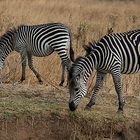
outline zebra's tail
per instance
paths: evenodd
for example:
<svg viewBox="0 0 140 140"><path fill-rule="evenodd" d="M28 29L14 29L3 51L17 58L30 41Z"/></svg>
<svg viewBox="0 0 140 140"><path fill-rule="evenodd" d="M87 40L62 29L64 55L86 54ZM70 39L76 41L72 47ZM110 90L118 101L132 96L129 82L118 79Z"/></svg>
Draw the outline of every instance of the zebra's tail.
<svg viewBox="0 0 140 140"><path fill-rule="evenodd" d="M74 58L74 51L72 47L72 36L70 31L70 50L69 51L70 55L70 59L73 63L75 61Z"/></svg>
<svg viewBox="0 0 140 140"><path fill-rule="evenodd" d="M71 45L70 48L70 58L73 63L74 61L74 51Z"/></svg>

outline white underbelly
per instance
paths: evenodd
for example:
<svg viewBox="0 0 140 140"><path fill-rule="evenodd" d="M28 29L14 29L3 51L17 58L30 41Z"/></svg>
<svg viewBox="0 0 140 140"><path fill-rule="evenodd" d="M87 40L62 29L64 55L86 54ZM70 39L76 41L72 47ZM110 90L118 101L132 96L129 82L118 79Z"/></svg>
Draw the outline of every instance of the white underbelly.
<svg viewBox="0 0 140 140"><path fill-rule="evenodd" d="M50 55L52 52L53 54L54 49L49 46L44 45L46 46L44 46L42 45L38 47L32 47L32 54L33 56L42 57Z"/></svg>

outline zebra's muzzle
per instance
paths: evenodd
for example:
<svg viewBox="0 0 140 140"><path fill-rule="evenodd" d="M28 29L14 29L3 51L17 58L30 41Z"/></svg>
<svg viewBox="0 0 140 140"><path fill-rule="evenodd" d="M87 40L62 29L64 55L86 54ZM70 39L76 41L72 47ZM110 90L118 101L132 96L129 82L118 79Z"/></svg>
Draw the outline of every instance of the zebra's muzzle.
<svg viewBox="0 0 140 140"><path fill-rule="evenodd" d="M73 101L69 103L69 108L71 111L75 111L77 107L77 105L76 107Z"/></svg>

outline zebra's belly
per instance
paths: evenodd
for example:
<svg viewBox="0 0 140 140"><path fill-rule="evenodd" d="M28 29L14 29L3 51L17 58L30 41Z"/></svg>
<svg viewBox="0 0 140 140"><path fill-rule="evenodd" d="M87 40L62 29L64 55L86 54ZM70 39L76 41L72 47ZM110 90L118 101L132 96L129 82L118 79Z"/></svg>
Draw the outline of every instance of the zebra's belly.
<svg viewBox="0 0 140 140"><path fill-rule="evenodd" d="M138 62L135 66L134 64L133 67L129 64L126 69L126 67L124 68L123 66L122 69L121 73L124 74L131 74L136 73L140 71L140 64Z"/></svg>
<svg viewBox="0 0 140 140"><path fill-rule="evenodd" d="M32 55L38 57L44 57L50 55L52 53L53 53L54 50L50 47L40 47L42 48L37 47L39 48L35 47L33 48L32 49Z"/></svg>
<svg viewBox="0 0 140 140"><path fill-rule="evenodd" d="M50 52L42 52L44 53L40 52L41 53L37 52L32 52L32 55L38 57L44 57L49 55L54 52L52 51Z"/></svg>

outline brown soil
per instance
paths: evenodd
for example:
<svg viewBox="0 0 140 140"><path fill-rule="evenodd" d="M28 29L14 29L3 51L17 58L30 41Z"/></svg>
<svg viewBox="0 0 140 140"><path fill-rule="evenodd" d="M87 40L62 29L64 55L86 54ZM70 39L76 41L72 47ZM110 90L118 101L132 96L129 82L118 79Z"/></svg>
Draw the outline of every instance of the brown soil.
<svg viewBox="0 0 140 140"><path fill-rule="evenodd" d="M37 85L30 86L24 85L19 85L15 87L9 84L0 86L0 127L0 140L139 140L140 138L140 104L138 96L125 96L126 100L125 113L124 115L120 115L116 114L117 105L115 95L111 94L100 94L98 97L97 104L91 112L85 111L83 109L88 99L86 98L82 101L77 111L75 112L70 112L67 105L68 97L67 91L64 87L62 90L57 90L52 87L48 87Z"/></svg>
<svg viewBox="0 0 140 140"><path fill-rule="evenodd" d="M41 116L37 117L33 116L27 116L21 119L14 119L10 121L6 121L2 120L0 122L0 140L70 140L85 140L95 140L93 139L100 140L104 139L107 140L139 140L140 136L140 122L134 122L133 124L125 123L119 122L121 123L116 123L116 124L110 121L109 121L103 124L101 128L97 129L95 125L97 124L93 121L92 124L87 123L84 119L84 121L80 120L74 120L67 117L63 118L57 117L52 115L45 117Z"/></svg>

